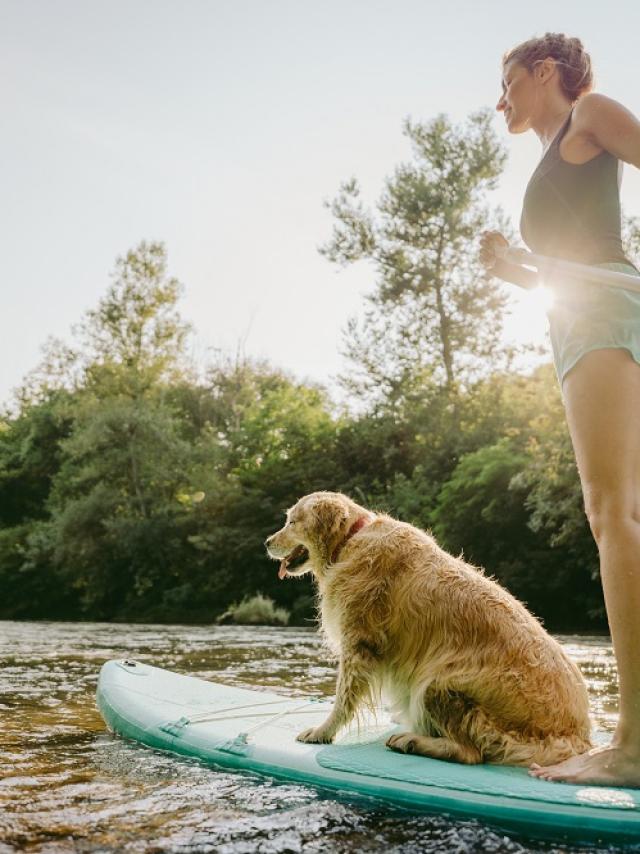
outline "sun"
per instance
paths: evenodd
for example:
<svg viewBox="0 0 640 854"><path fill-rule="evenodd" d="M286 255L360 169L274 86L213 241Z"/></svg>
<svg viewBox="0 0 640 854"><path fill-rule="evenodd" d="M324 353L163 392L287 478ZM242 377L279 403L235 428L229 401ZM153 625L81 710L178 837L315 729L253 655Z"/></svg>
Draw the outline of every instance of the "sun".
<svg viewBox="0 0 640 854"><path fill-rule="evenodd" d="M527 296L530 301L530 303L537 311L541 311L545 313L551 309L555 302L555 293L550 287L542 285L528 292Z"/></svg>
<svg viewBox="0 0 640 854"><path fill-rule="evenodd" d="M518 292L516 299L516 312L521 322L526 324L528 318L533 322L537 322L542 319L545 319L548 312L553 306L555 302L555 291L551 288L545 285L540 285L532 289Z"/></svg>
<svg viewBox="0 0 640 854"><path fill-rule="evenodd" d="M511 293L508 311L504 319L504 332L506 339L521 344L543 345L546 341L548 324L548 313L554 304L554 290L546 286L539 286L530 290L514 289Z"/></svg>

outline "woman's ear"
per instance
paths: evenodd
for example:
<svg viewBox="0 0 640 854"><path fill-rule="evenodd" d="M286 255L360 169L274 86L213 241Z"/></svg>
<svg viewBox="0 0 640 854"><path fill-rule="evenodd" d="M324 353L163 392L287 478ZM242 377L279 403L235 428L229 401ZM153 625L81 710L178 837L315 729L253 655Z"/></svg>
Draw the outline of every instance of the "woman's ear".
<svg viewBox="0 0 640 854"><path fill-rule="evenodd" d="M553 75L556 70L556 61L551 57L547 57L536 65L535 69L537 78L543 83L546 83Z"/></svg>

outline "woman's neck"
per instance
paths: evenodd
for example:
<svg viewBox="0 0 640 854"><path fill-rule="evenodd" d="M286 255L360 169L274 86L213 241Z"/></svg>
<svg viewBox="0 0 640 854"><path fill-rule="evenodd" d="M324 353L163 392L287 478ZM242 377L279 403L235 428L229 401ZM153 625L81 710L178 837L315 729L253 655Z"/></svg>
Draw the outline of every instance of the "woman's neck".
<svg viewBox="0 0 640 854"><path fill-rule="evenodd" d="M538 137L543 147L543 156L546 153L554 139L572 111L573 105L565 105L562 108L542 118L540 122L533 125L533 129Z"/></svg>

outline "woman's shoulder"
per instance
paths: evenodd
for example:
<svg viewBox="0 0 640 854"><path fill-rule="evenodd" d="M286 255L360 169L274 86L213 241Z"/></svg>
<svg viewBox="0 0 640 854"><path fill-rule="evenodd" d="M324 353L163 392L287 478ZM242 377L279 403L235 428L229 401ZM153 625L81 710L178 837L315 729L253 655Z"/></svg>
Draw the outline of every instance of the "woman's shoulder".
<svg viewBox="0 0 640 854"><path fill-rule="evenodd" d="M580 97L574 106L571 124L571 137L584 146L591 149L594 154L604 150L609 152L618 158L637 165L640 158L640 122L623 104L601 93L589 93Z"/></svg>
<svg viewBox="0 0 640 854"><path fill-rule="evenodd" d="M603 119L614 120L618 119L622 116L631 114L620 102L601 93L592 92L581 96L577 101L573 109L572 124L578 130L593 132L601 124Z"/></svg>

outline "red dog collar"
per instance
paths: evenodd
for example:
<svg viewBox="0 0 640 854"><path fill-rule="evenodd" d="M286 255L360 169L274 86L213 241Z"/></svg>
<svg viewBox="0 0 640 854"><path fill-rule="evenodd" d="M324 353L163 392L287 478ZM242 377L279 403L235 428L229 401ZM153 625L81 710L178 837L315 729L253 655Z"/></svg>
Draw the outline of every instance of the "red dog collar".
<svg viewBox="0 0 640 854"><path fill-rule="evenodd" d="M344 539L336 545L331 556L331 563L335 563L341 550L351 537L352 537L367 524L369 520L364 516L357 519L350 528Z"/></svg>

